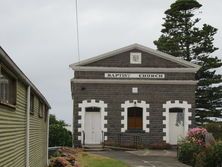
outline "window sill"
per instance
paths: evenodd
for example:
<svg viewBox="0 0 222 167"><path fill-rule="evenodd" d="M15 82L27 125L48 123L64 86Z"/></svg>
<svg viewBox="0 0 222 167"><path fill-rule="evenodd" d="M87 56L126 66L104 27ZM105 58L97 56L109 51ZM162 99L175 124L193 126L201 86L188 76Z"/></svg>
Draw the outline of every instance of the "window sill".
<svg viewBox="0 0 222 167"><path fill-rule="evenodd" d="M16 105L11 104L3 102L0 101L0 105L11 108L12 109L16 109Z"/></svg>
<svg viewBox="0 0 222 167"><path fill-rule="evenodd" d="M125 131L128 133L145 133L145 131L140 129L129 129Z"/></svg>

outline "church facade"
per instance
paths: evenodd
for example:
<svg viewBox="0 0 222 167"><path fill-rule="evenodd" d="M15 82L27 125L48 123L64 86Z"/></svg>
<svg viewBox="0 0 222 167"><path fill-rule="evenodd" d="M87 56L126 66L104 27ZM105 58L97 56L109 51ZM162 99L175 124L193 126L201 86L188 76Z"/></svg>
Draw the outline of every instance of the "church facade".
<svg viewBox="0 0 222 167"><path fill-rule="evenodd" d="M149 48L138 44L133 44L128 46L70 65L74 72L74 77L71 81L72 96L74 109L73 112L73 120L74 146L77 147L87 144L101 144L131 147L138 145L146 147L151 144L162 143L168 143L175 146L180 137L184 137L187 132L194 124L195 98L195 91L196 87L195 74L200 67L199 66L172 56Z"/></svg>

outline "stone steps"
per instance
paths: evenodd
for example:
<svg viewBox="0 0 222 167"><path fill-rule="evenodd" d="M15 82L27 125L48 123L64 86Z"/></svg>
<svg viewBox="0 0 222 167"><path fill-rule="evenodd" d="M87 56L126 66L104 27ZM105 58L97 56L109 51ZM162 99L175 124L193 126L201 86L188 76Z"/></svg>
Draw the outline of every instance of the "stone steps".
<svg viewBox="0 0 222 167"><path fill-rule="evenodd" d="M97 145L91 144L93 145L90 144L85 145L83 146L83 150L88 152L92 151L90 152L99 151L104 151L104 149L103 145Z"/></svg>

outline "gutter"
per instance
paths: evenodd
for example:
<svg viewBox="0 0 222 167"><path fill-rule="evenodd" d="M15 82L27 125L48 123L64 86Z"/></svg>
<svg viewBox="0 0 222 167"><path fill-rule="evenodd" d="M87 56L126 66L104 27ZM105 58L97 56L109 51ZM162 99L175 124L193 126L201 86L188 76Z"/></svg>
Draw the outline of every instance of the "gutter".
<svg viewBox="0 0 222 167"><path fill-rule="evenodd" d="M30 86L28 86L27 89L27 104L26 119L27 119L26 122L26 167L29 167L29 142L30 144L29 140L29 136L30 120Z"/></svg>

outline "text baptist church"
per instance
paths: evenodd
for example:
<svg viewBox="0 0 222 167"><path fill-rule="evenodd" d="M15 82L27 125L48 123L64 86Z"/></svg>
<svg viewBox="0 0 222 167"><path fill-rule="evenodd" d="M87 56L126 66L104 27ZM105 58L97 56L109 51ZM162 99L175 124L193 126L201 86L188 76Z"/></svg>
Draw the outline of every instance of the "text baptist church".
<svg viewBox="0 0 222 167"><path fill-rule="evenodd" d="M133 44L92 58L70 65L74 72L74 77L71 81L73 103L74 109L73 113L74 121L74 146L77 147L86 144L99 144L104 143L108 145L134 146L135 143L144 146L156 143L168 143L173 145L177 144L178 138L184 136L188 130L193 126L195 106L195 91L196 87L195 74L200 67L199 66L175 57L149 48L138 44Z"/></svg>
<svg viewBox="0 0 222 167"><path fill-rule="evenodd" d="M157 79L158 78L163 78L166 76L163 74L149 74L145 73L147 74L133 73L105 73L105 78L151 78L149 79L153 78Z"/></svg>

